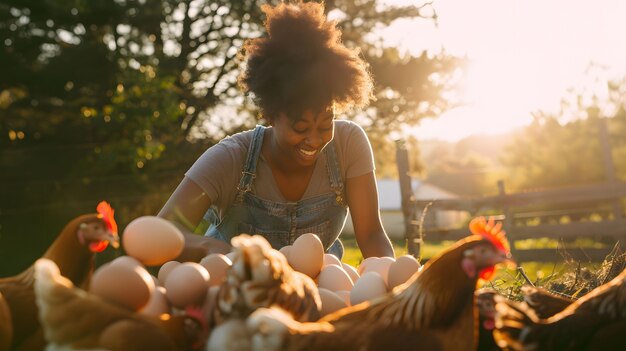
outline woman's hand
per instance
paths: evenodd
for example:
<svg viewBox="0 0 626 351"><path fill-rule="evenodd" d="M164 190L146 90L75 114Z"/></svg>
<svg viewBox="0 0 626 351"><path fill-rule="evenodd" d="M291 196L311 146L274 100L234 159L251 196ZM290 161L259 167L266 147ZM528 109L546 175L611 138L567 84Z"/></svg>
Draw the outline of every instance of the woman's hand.
<svg viewBox="0 0 626 351"><path fill-rule="evenodd" d="M386 256L391 257L395 257L393 247L382 226L379 210L378 201L378 196L374 172L371 172L366 174L352 178L348 178L346 182L346 197L353 223L356 240L364 258L375 256L380 257Z"/></svg>
<svg viewBox="0 0 626 351"><path fill-rule="evenodd" d="M225 254L231 251L232 247L227 243L219 239L211 238L188 232L184 234L185 240L185 246L182 252L176 260L182 262L192 261L193 262L198 262L203 258L210 254L217 253Z"/></svg>

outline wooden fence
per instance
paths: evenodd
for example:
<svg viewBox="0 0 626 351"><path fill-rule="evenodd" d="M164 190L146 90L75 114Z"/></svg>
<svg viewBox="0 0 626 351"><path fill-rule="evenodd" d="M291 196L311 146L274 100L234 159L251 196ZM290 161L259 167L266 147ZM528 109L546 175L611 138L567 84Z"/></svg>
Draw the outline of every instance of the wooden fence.
<svg viewBox="0 0 626 351"><path fill-rule="evenodd" d="M471 216L486 214L494 214L502 221L509 238L516 261L558 262L564 258L556 249L515 249L515 241L527 239L550 238L566 243L582 237L603 243L604 247L577 248L568 246L566 252L569 257L583 261L602 261L619 240L622 248L626 242L626 221L622 201L626 196L626 182L619 181L615 175L608 144L603 145L607 181L602 183L537 191L529 191L517 193L507 193L502 181L498 183L499 194L494 196L470 197L436 200L416 200L411 189L407 151L403 144L399 143L397 149L397 160L407 243L409 253L417 257L421 254L422 237L419 233L421 228L426 240L438 241L445 240L457 240L468 235L468 228L440 228L419 222L440 210L466 211Z"/></svg>

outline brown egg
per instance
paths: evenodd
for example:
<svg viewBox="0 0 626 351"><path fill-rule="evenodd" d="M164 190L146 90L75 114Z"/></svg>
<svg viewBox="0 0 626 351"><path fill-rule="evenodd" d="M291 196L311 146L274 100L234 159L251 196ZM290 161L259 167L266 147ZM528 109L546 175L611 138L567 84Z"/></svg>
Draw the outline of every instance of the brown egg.
<svg viewBox="0 0 626 351"><path fill-rule="evenodd" d="M287 260L289 260L289 253L291 250L292 246L290 245L286 245L279 249L279 253L280 252L284 255Z"/></svg>
<svg viewBox="0 0 626 351"><path fill-rule="evenodd" d="M316 278L321 270L323 265L324 249L321 241L317 235L309 233L302 235L296 239L289 253L289 263L294 269L307 275L312 278Z"/></svg>
<svg viewBox="0 0 626 351"><path fill-rule="evenodd" d="M148 302L155 288L154 282L146 269L140 266L133 265L129 265L123 262L119 262L116 264L110 264L104 265L94 272L89 289L90 292L103 298L111 302L135 311L144 307Z"/></svg>
<svg viewBox="0 0 626 351"><path fill-rule="evenodd" d="M137 259L147 266L153 266L160 265L179 256L183 249L184 245L184 237L180 230L170 222L164 219L154 216L144 216L135 219L128 224L125 229L122 238L123 247L127 254Z"/></svg>
<svg viewBox="0 0 626 351"><path fill-rule="evenodd" d="M148 303L138 312L145 315L156 316L160 316L163 314L169 314L171 311L171 307L169 302L166 297L166 289L161 286L157 286L153 292L148 302Z"/></svg>
<svg viewBox="0 0 626 351"><path fill-rule="evenodd" d="M226 278L227 273L228 269L232 266L232 262L229 258L222 254L214 253L216 254L211 254L205 257L200 261L200 265L207 269L210 276L209 286L213 286L220 285Z"/></svg>
<svg viewBox="0 0 626 351"><path fill-rule="evenodd" d="M391 264L389 268L388 275L388 285L390 290L399 285L404 283L416 273L421 266L417 260L413 256L409 255L397 257L395 262Z"/></svg>
<svg viewBox="0 0 626 351"><path fill-rule="evenodd" d="M350 277L352 281L352 282L356 282L358 280L359 276L359 274L356 269L352 266L346 263L343 263L342 261L341 265L344 270Z"/></svg>
<svg viewBox="0 0 626 351"><path fill-rule="evenodd" d="M318 279L318 286L329 290L334 291L346 290L350 291L353 287L353 283L348 275L340 266L333 264L324 267L320 273Z"/></svg>
<svg viewBox="0 0 626 351"><path fill-rule="evenodd" d="M120 256L111 261L110 264L121 264L129 266L139 266L143 268L143 266L140 261L130 256Z"/></svg>
<svg viewBox="0 0 626 351"><path fill-rule="evenodd" d="M157 279L158 277L159 282L163 285L167 278L167 277L172 270L176 267L181 264L180 262L176 261L168 261L162 265L158 272Z"/></svg>
<svg viewBox="0 0 626 351"><path fill-rule="evenodd" d="M322 304L322 307L320 312L322 317L328 314L336 311L347 306L343 298L339 296L333 292L327 289L319 288L319 293Z"/></svg>
<svg viewBox="0 0 626 351"><path fill-rule="evenodd" d="M173 306L183 309L188 306L201 304L205 298L209 285L210 276L207 270L199 264L194 262L183 262L172 270L163 284L166 289L166 296Z"/></svg>
<svg viewBox="0 0 626 351"><path fill-rule="evenodd" d="M350 299L351 305L355 305L359 303L377 298L386 294L387 290L383 278L377 272L371 271L363 274L355 284L351 292Z"/></svg>
<svg viewBox="0 0 626 351"><path fill-rule="evenodd" d="M234 262L235 258L238 254L238 252L234 251L230 251L232 252L227 253L225 256L231 260L231 262Z"/></svg>

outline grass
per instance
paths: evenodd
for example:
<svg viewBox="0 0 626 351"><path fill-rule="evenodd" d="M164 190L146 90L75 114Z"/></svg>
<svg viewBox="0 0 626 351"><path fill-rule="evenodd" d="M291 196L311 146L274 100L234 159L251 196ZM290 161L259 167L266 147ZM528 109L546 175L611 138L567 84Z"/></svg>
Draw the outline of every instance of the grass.
<svg viewBox="0 0 626 351"><path fill-rule="evenodd" d="M480 287L489 287L512 299L521 299L521 293L520 288L529 281L534 285L543 287L554 292L576 298L581 296L598 286L607 282L626 268L626 254L617 245L603 262L583 262L571 260L550 263L542 262L524 262L517 266L499 266L493 279L488 282L481 282ZM353 236L346 236L341 238L345 248L342 261L356 267L364 260ZM555 240L543 239L531 239L517 242L516 249L545 248L555 248L563 244ZM451 245L453 241L444 241L442 242L427 242L423 248L422 256L429 259ZM585 238L567 244L565 250L569 247L600 247L604 245ZM397 239L392 241L396 257L407 254L407 250L404 240Z"/></svg>

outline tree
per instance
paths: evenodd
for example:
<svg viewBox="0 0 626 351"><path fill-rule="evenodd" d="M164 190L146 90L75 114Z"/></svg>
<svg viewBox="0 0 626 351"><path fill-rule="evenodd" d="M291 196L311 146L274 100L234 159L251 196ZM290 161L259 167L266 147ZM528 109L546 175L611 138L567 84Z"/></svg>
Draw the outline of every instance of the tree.
<svg viewBox="0 0 626 351"><path fill-rule="evenodd" d="M561 113L553 114L542 112L535 113L533 123L524 130L507 149L502 161L507 170L507 183L518 189L572 185L602 182L608 180L603 163L599 128L600 118L606 118L610 144L612 151L612 159L615 164L617 176L626 179L626 164L624 156L626 152L626 107L622 93L626 87L626 80L608 83L609 95L605 102L596 98L586 99L584 92L573 92L571 96L563 102L564 109Z"/></svg>
<svg viewBox="0 0 626 351"><path fill-rule="evenodd" d="M117 208L121 226L140 214L155 213L191 164L204 150L225 135L248 128L255 124L256 109L236 87L241 63L238 53L245 40L261 35L263 19L259 0L228 1L224 0L68 0L64 1L4 0L0 4L0 77L0 206L0 251L32 238L32 257L44 250L58 227L77 213L92 211L95 203L106 198ZM339 24L344 30L344 40L348 46L361 48L378 83L376 90L377 101L370 109L352 117L381 138L389 131L397 131L427 115L435 114L447 105L439 94L449 83L456 61L444 56L401 57L396 50L368 40L367 34L400 18L436 19L435 12L425 13L432 6L381 7L373 0L358 1L327 1L327 10L340 15ZM27 254L16 260L18 266L30 263ZM42 232L46 240L34 240Z"/></svg>

